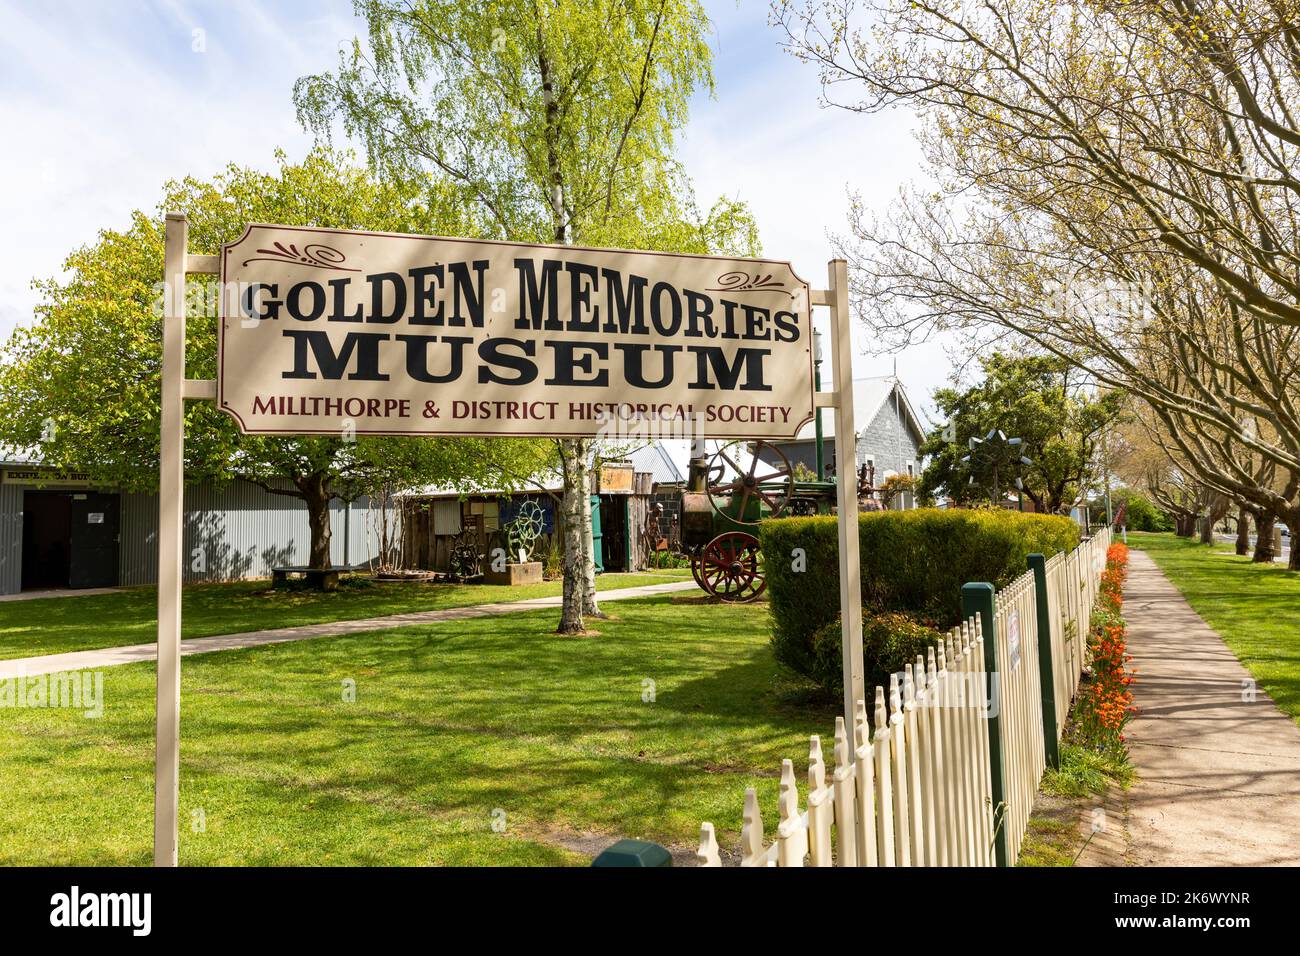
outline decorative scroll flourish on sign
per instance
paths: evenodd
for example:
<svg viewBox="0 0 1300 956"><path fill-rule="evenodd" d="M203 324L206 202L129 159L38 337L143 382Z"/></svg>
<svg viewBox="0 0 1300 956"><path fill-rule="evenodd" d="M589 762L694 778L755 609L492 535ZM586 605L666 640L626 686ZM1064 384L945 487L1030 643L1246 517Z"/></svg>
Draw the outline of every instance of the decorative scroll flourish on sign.
<svg viewBox="0 0 1300 956"><path fill-rule="evenodd" d="M319 244L307 244L300 253L295 244L285 245L277 241L272 249L260 248L256 250L257 256L244 260L243 265L248 266L251 262L272 261L286 261L312 268L326 269L333 271L360 272L360 268L348 268L341 265L346 261L346 256L338 250L330 246Z"/></svg>
<svg viewBox="0 0 1300 956"><path fill-rule="evenodd" d="M781 290L793 298L795 293L785 290L784 284L775 280L771 274L764 275L756 274L751 278L749 273L741 271L732 271L719 276L717 280L718 285L710 288L705 291L731 292L765 290Z"/></svg>

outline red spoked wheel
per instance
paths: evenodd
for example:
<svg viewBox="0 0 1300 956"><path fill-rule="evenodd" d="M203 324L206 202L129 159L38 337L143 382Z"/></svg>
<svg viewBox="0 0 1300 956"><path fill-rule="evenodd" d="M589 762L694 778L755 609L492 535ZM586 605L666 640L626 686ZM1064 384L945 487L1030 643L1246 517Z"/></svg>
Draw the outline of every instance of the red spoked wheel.
<svg viewBox="0 0 1300 956"><path fill-rule="evenodd" d="M692 577L696 584L703 590L708 590L704 582L702 575L702 564L704 548L700 547L696 547L690 551Z"/></svg>
<svg viewBox="0 0 1300 956"><path fill-rule="evenodd" d="M742 603L756 600L765 590L766 582L758 538L746 533L733 531L721 534L708 543L701 552L697 580L707 593L727 603Z"/></svg>

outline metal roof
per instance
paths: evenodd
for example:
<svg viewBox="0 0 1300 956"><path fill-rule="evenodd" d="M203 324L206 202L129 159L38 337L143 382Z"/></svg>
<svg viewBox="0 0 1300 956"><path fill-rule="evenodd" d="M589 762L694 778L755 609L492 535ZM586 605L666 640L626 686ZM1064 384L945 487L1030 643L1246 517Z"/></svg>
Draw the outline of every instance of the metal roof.
<svg viewBox="0 0 1300 956"><path fill-rule="evenodd" d="M635 472L650 473L654 482L661 484L684 483L686 479L685 469L678 464L689 460L689 443L683 440L652 440L629 452L625 457L632 462ZM670 447L681 444L682 448Z"/></svg>
<svg viewBox="0 0 1300 956"><path fill-rule="evenodd" d="M859 432L869 427L895 393L899 396L900 409L905 420L915 432L919 443L925 439L927 430L911 403L900 380L892 376L857 378L853 379L855 427ZM822 416L823 436L829 438L834 436L834 409L826 409ZM810 422L800 430L797 440L813 440L815 436L815 424Z"/></svg>

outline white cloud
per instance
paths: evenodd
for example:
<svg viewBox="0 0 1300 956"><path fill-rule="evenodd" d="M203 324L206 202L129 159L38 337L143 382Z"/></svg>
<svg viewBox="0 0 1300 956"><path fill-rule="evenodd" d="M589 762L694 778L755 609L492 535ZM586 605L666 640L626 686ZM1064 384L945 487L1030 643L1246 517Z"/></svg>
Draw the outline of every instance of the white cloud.
<svg viewBox="0 0 1300 956"><path fill-rule="evenodd" d="M310 146L294 115L289 89L300 74L333 66L339 41L353 32L349 5L340 3L326 15L280 6L273 17L253 2L184 4L175 1L154 3L28 5L0 2L5 30L0 38L0 127L11 132L7 150L0 152L0 181L6 184L0 207L6 227L0 234L0 339L30 319L37 298L29 286L31 278L58 275L63 258L76 247L93 240L98 229L125 227L133 209L154 210L163 181L188 175L209 176L230 162L270 166L277 146L299 155ZM203 30L201 52L195 52L195 30Z"/></svg>
<svg viewBox="0 0 1300 956"><path fill-rule="evenodd" d="M6 228L0 234L0 339L30 320L36 299L31 278L56 275L70 250L93 240L98 229L124 227L133 209L153 210L163 181L187 175L209 176L230 162L270 167L277 146L298 157L311 145L295 119L290 90L296 77L335 66L339 46L359 31L348 0L262 4L253 0L30 4L0 0L0 126L11 134L0 156L0 211ZM799 273L816 286L825 285L828 233L844 230L848 188L860 190L869 208L883 211L901 183L917 177L918 154L906 113L863 116L819 108L816 72L778 49L776 32L765 25L765 3L708 2L717 24L717 100L699 98L683 143L683 158L704 202L724 193L749 201L758 218L768 256L791 259ZM935 345L901 354L897 369L918 405L928 406L929 393L946 376L947 362ZM858 375L890 373L893 359L858 355L854 364ZM202 52L195 52L195 30L202 30Z"/></svg>

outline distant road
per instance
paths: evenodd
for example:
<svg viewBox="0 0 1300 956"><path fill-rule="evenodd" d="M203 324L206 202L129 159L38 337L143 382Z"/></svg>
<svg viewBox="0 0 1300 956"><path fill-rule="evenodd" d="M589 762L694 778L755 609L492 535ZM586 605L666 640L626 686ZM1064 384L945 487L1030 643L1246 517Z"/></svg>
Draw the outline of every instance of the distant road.
<svg viewBox="0 0 1300 956"><path fill-rule="evenodd" d="M1282 540L1283 544L1280 554L1276 555L1274 561L1289 561L1291 536L1284 536ZM1215 534L1215 541L1235 546L1236 539L1235 535L1229 535ZM1256 543L1256 535L1251 535L1249 540L1252 552Z"/></svg>

